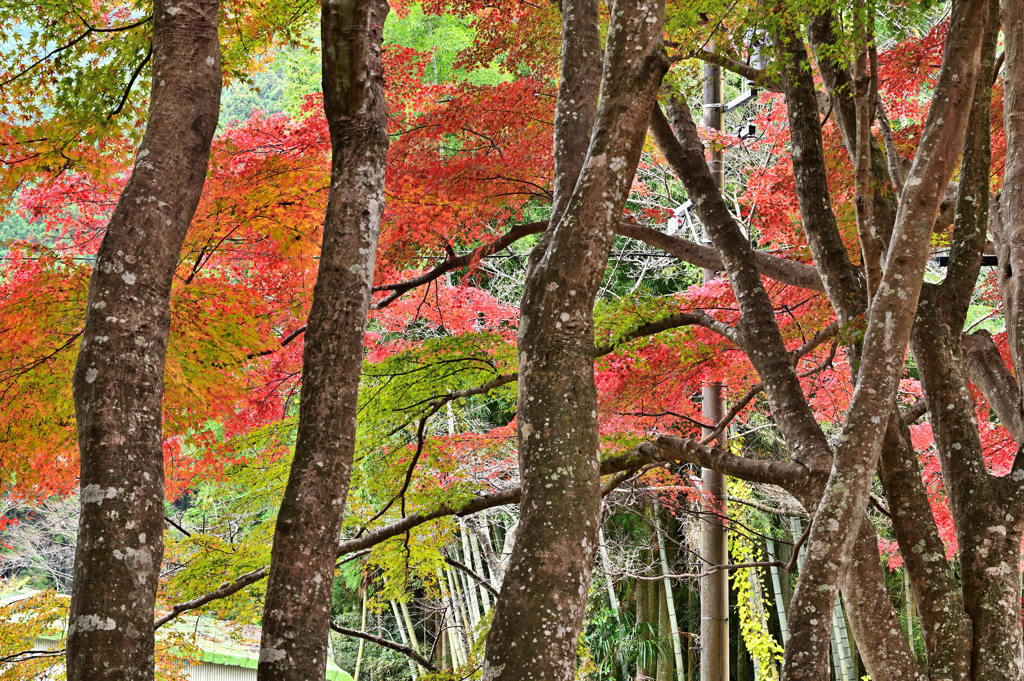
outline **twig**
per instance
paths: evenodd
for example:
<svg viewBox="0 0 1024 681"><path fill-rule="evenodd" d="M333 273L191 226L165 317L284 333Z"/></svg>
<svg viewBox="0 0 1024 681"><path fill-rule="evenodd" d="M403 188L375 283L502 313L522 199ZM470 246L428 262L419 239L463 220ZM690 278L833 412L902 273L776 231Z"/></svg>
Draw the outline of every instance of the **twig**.
<svg viewBox="0 0 1024 681"><path fill-rule="evenodd" d="M272 354L285 347L293 341L307 329L307 325L304 324L283 338L277 348L270 349L247 355L246 359L252 359L256 357L264 356Z"/></svg>
<svg viewBox="0 0 1024 681"><path fill-rule="evenodd" d="M610 576L631 578L642 581L656 581L666 579L691 579L707 577L722 570L730 570L763 567L775 567L786 568L787 564L780 561L764 561L762 562L756 562L736 564L716 565L711 567L707 570L699 573L680 573L666 574L654 576L645 576L628 573L611 573Z"/></svg>
<svg viewBox="0 0 1024 681"><path fill-rule="evenodd" d="M736 417L764 388L763 382L759 382L750 388L744 396L738 401L732 407L715 426L714 430L701 440L701 444L709 444L720 436L725 429ZM825 341L837 335L839 330L839 322L833 322L791 353L791 357L794 365L803 357L819 346ZM834 342L828 356L822 363L798 375L801 379L822 371L831 365L834 360L838 347Z"/></svg>
<svg viewBox="0 0 1024 681"><path fill-rule="evenodd" d="M807 527L801 535L793 545L791 561L783 566L786 571L787 572L791 573L798 562L799 551L808 538L810 533L811 529L813 523L808 523Z"/></svg>
<svg viewBox="0 0 1024 681"><path fill-rule="evenodd" d="M136 80L145 66L150 60L152 56L152 46L151 44L144 58L134 71L131 76L120 101L116 108L106 115L108 120L121 113L129 97Z"/></svg>
<svg viewBox="0 0 1024 681"><path fill-rule="evenodd" d="M891 519L892 519L892 515L881 503L874 495L869 495L869 501L871 505L884 515Z"/></svg>
<svg viewBox="0 0 1024 681"><path fill-rule="evenodd" d="M728 494L727 499L730 501L742 504L766 513L782 517L806 517L807 513L803 509L785 508L773 507L754 500L746 499Z"/></svg>

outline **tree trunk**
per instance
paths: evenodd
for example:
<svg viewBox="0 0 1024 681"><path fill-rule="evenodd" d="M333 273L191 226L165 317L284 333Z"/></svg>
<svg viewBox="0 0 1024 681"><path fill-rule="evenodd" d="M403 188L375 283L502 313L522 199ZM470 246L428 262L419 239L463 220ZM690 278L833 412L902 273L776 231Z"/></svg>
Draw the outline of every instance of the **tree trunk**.
<svg viewBox="0 0 1024 681"><path fill-rule="evenodd" d="M656 677L657 681L673 681L674 666L673 659L672 636L673 632L668 607L667 594L672 586L666 585L667 579L657 583L656 589L658 604L657 610L658 614L658 621L657 626L659 646Z"/></svg>
<svg viewBox="0 0 1024 681"><path fill-rule="evenodd" d="M901 201L892 238L902 247L890 250L879 289L869 311L856 390L846 418L825 494L814 516L806 556L794 598L791 615L791 643L784 659L783 678L826 678L830 612L838 592L839 572L835 567L849 562L856 540L897 387L919 295L932 232L941 197L934 187L946 187L961 147L980 62L981 47L988 7L987 0L970 0L954 3L953 18L934 98L915 161Z"/></svg>
<svg viewBox="0 0 1024 681"><path fill-rule="evenodd" d="M593 361L593 307L618 222L632 184L658 88L669 64L662 43L664 4L659 1L644 4L624 0L614 3L607 41L601 102L583 169L561 216L550 228L550 239L529 273L523 298L519 337L518 442L522 491L520 527L488 635L482 681L517 679L571 680L575 674L576 653L598 541L600 501L599 440ZM562 13L567 26L576 11L586 11L588 24L598 22L597 2L577 7L566 3ZM572 107L560 85L558 108ZM569 55L572 59L595 58L597 54Z"/></svg>
<svg viewBox="0 0 1024 681"><path fill-rule="evenodd" d="M332 145L331 185L325 219L319 270L305 336L302 388L295 454L276 525L264 613L258 677L260 681L318 679L325 674L330 606L338 540L351 469L356 431L356 413L365 321L370 301L378 234L384 205L384 173L388 143L381 57L382 29L388 10L386 0L322 0L322 28L324 103Z"/></svg>
<svg viewBox="0 0 1024 681"><path fill-rule="evenodd" d="M1006 139L1006 167L1002 194L1000 198L1002 223L1008 237L1004 240L1006 247L999 255L1001 287L1007 322L1006 326L1016 375L1019 381L1024 371L1024 237L1024 133L1024 30L1024 3L1020 0L1004 0L1001 16L1005 39L1004 124Z"/></svg>
<svg viewBox="0 0 1024 681"><path fill-rule="evenodd" d="M132 173L111 218L97 256L90 283L82 341L72 381L81 465L81 505L67 643L67 678L76 681L116 679L130 681L154 678L154 606L163 554L164 490L162 435L163 376L170 319L169 302L173 278L183 241L200 199L219 111L221 76L217 0L194 0L174 3L156 0L153 10L153 84L148 123Z"/></svg>
<svg viewBox="0 0 1024 681"><path fill-rule="evenodd" d="M635 596L636 600L637 622L636 633L638 646L636 681L650 681L652 677L651 670L653 666L656 670L656 658L651 653L651 641L655 638L654 634L657 628L657 583L646 580L636 580Z"/></svg>

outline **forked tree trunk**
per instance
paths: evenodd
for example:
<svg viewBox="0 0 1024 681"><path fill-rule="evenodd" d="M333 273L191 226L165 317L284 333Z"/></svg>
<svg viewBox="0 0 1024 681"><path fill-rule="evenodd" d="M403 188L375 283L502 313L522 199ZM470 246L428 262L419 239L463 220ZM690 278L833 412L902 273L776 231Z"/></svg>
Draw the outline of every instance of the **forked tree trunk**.
<svg viewBox="0 0 1024 681"><path fill-rule="evenodd" d="M598 114L582 171L561 217L552 223L543 253L534 259L524 292L519 338L518 444L523 493L519 531L488 636L482 677L484 681L529 679L566 680L574 677L578 636L582 625L598 539L600 490L597 400L593 366L593 306L619 219L635 173L657 91L669 63L662 44L664 3L620 0L612 8ZM583 21L597 25L597 2L566 4L562 7L565 21L583 11ZM573 83L562 82L556 120L575 106L565 94ZM567 59L596 58L596 54L574 54L567 49ZM556 154L562 141L555 139Z"/></svg>
<svg viewBox="0 0 1024 681"><path fill-rule="evenodd" d="M332 145L331 181L319 267L305 339L302 388L295 455L276 525L264 613L258 677L261 681L322 679L325 673L334 568L356 437L356 412L366 316L369 307L379 229L384 207L384 177L388 141L381 55L383 24L389 8L385 0L322 0L322 29L324 104Z"/></svg>
<svg viewBox="0 0 1024 681"><path fill-rule="evenodd" d="M67 643L67 676L74 681L103 680L136 681L154 678L154 606L163 554L164 492L162 433L163 376L170 319L169 302L173 278L183 241L200 199L219 111L221 76L217 0L155 1L153 11L153 86L147 127L132 171L100 245L90 283L82 342L72 380L81 464L81 505Z"/></svg>
<svg viewBox="0 0 1024 681"><path fill-rule="evenodd" d="M803 568L793 600L791 618L792 636L783 667L783 679L828 679L829 616L838 591L840 573L837 568L848 563L857 537L893 403L919 295L933 227L942 195L935 187L945 187L958 159L979 67L982 38L988 12L987 0L970 0L954 3L953 17L935 93L915 161L902 197L892 238L901 247L889 251L879 289L868 312L863 352L857 379L858 388L853 397L835 453L834 464L824 496L814 516Z"/></svg>

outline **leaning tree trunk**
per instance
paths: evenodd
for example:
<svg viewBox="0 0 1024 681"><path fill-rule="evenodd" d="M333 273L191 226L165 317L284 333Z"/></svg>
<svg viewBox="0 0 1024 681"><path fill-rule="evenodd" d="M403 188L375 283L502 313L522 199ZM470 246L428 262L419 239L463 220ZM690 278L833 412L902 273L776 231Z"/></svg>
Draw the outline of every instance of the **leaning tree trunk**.
<svg viewBox="0 0 1024 681"><path fill-rule="evenodd" d="M661 40L665 4L621 0L614 4L605 57L601 100L589 148L579 180L527 280L522 306L519 340L518 442L523 494L519 531L488 636L482 678L486 681L498 679L573 679L578 637L582 624L598 538L600 501L599 438L593 364L593 304L603 276L614 233L632 183L660 82L669 65ZM597 22L597 4L572 6L567 2L562 16L585 10L589 22ZM562 92L574 83L562 83L558 107L572 106Z"/></svg>
<svg viewBox="0 0 1024 681"><path fill-rule="evenodd" d="M163 554L164 488L162 433L163 376L170 319L169 302L173 278L183 241L200 199L218 117L222 75L218 37L218 0L187 0L174 3L156 0L153 10L153 85L148 124L133 169L101 242L90 284L82 342L72 379L81 465L81 505L67 643L67 676L74 681L118 679L128 681L154 678L154 606Z"/></svg>
<svg viewBox="0 0 1024 681"><path fill-rule="evenodd" d="M934 187L945 187L953 171L963 137L979 67L981 45L987 13L987 0L956 2L941 69L919 149L900 202L893 238L901 247L889 251L879 289L869 310L857 385L834 457L834 464L824 496L814 516L803 568L792 604L792 635L785 655L783 678L828 679L829 616L838 593L839 571L835 568L849 561L860 526L896 392L922 282L932 229L942 196Z"/></svg>
<svg viewBox="0 0 1024 681"><path fill-rule="evenodd" d="M389 9L385 0L322 0L322 30L324 103L332 145L331 183L318 273L305 339L299 421L294 458L276 525L264 613L258 677L262 681L323 679L327 661L330 606L337 546L355 447L358 388L362 363L365 320L369 308L378 236L384 205L384 178L388 138L381 55L383 24Z"/></svg>

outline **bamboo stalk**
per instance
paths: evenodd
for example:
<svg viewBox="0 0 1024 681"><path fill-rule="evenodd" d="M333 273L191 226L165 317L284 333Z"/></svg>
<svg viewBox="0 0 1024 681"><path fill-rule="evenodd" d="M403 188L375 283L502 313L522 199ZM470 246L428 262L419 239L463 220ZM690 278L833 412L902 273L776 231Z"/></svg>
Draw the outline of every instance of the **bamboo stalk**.
<svg viewBox="0 0 1024 681"><path fill-rule="evenodd" d="M475 569L481 577L490 581L489 575L485 568L485 564L477 537L473 532L467 532L468 536ZM485 616L489 612L491 607L490 596L487 592L480 584L474 586L479 589L480 602Z"/></svg>
<svg viewBox="0 0 1024 681"><path fill-rule="evenodd" d="M756 568L751 568L748 572L748 578L751 584L752 591L755 609L757 613L761 630L767 634L770 634L769 630L767 613L764 604L764 598L759 575ZM773 662L769 661L770 676L773 680L778 678L778 674ZM759 674L760 670L759 660L751 656L755 664L756 678Z"/></svg>
<svg viewBox="0 0 1024 681"><path fill-rule="evenodd" d="M462 650L460 636L452 636L452 631L458 628L456 607L449 588L447 587L445 578L440 568L437 568L437 575L443 598L448 601L444 614L445 624L445 629L453 663L453 670L467 663L467 659Z"/></svg>
<svg viewBox="0 0 1024 681"><path fill-rule="evenodd" d="M478 626L480 618L480 605L477 593L478 591L478 585L471 580L468 575L462 575L465 581L466 591L468 598L468 602L471 613L471 620L475 629ZM459 518L459 534L461 541L463 557L463 562L467 565L473 566L473 561L470 548L469 536L463 519ZM479 573L479 568L475 568Z"/></svg>
<svg viewBox="0 0 1024 681"><path fill-rule="evenodd" d="M460 637L460 643L467 653L470 648L470 635L471 629L461 594L459 589L457 577L451 569L446 567L444 569L447 576L452 597L453 611Z"/></svg>
<svg viewBox="0 0 1024 681"><path fill-rule="evenodd" d="M416 636L414 626L407 606L405 602L401 600L400 605L408 630L411 647L419 653L419 643ZM417 662L417 667L421 675L423 673L423 669Z"/></svg>
<svg viewBox="0 0 1024 681"><path fill-rule="evenodd" d="M358 645L357 658L354 673L354 681L359 681L361 662L363 654L365 640L360 639ZM368 589L364 589L363 599L362 602L361 631L366 631L367 593L368 595Z"/></svg>
<svg viewBox="0 0 1024 681"><path fill-rule="evenodd" d="M603 534L603 528L599 528L599 548L603 570L607 576L605 581L611 607L617 623L621 623L621 619L619 609L619 603L614 589L614 585L611 576L610 562Z"/></svg>
<svg viewBox="0 0 1024 681"><path fill-rule="evenodd" d="M663 580L664 589L668 612L676 671L677 681L685 681L682 654L682 650L675 607L674 598L672 591L671 579L666 576ZM660 558L663 576L671 574L660 523L661 506L656 495L654 501L655 512L654 517Z"/></svg>
<svg viewBox="0 0 1024 681"><path fill-rule="evenodd" d="M389 600L395 618L400 637L402 641L403 645L409 646L409 640L403 627L402 621L397 604L394 600ZM414 679L418 679L417 668L411 659L407 661L409 666L412 677Z"/></svg>
<svg viewBox="0 0 1024 681"><path fill-rule="evenodd" d="M847 632L841 597L837 596L837 600L834 609L833 617L838 631L838 640L841 650L841 661L844 667L844 676L851 681L856 681L854 674L853 661L850 649L850 640Z"/></svg>

